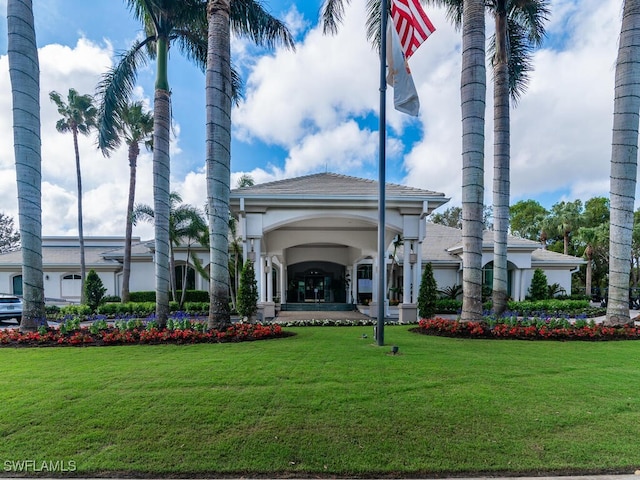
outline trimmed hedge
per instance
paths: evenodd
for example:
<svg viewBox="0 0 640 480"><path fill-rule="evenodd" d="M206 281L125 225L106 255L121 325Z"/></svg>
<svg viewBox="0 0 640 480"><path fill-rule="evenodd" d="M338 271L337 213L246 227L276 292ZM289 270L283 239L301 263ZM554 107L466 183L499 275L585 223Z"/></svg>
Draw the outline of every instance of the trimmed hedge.
<svg viewBox="0 0 640 480"><path fill-rule="evenodd" d="M209 302L209 292L201 290L187 290L185 297L185 302ZM155 291L137 291L130 293L130 302L155 302ZM179 299L182 293L179 289L176 294Z"/></svg>

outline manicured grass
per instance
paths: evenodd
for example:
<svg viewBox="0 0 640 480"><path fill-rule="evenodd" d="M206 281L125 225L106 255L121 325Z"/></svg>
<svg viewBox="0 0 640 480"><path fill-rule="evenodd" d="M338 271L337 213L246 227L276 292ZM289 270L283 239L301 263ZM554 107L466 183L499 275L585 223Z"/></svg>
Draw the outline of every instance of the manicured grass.
<svg viewBox="0 0 640 480"><path fill-rule="evenodd" d="M412 334L407 326L386 327L386 348L373 345L370 327L290 328L298 335L285 339L229 344L20 349L0 349L0 462L31 459L36 461L73 460L81 474L124 473L158 475L380 475L389 474L409 476L450 473L632 472L640 463L640 341L588 342L464 340ZM387 354L394 343L400 347L398 356Z"/></svg>

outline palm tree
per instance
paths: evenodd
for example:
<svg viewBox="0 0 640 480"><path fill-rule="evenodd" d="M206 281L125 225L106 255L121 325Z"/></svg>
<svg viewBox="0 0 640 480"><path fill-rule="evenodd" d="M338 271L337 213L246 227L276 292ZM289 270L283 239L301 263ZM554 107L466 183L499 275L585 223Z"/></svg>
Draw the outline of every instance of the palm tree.
<svg viewBox="0 0 640 480"><path fill-rule="evenodd" d="M569 255L569 247L571 234L579 229L581 225L583 208L582 201L578 199L572 202L561 201L553 205L551 209L551 215L549 219L549 225L551 230L555 229L562 237L563 241L563 254Z"/></svg>
<svg viewBox="0 0 640 480"><path fill-rule="evenodd" d="M196 256L191 253L190 249L194 240L203 245L208 246L208 227L200 210L190 205L181 204L182 198L179 193L173 191L170 195L169 233L170 237L170 288L173 300L178 302L174 247L180 246L184 239L188 239L187 248L187 258L191 257L194 265L199 266L199 261ZM153 207L143 204L138 204L134 209L132 217L134 224L138 221L156 222L157 218ZM166 324L158 322L162 328ZM183 280L183 292L185 283Z"/></svg>
<svg viewBox="0 0 640 480"><path fill-rule="evenodd" d="M39 65L34 24L32 0L8 0L7 7L8 57L13 105L13 127L18 199L19 225L22 249L23 315L20 327L21 331L35 331L45 316L44 290L42 260L41 179L41 158L39 84Z"/></svg>
<svg viewBox="0 0 640 480"><path fill-rule="evenodd" d="M170 89L168 81L168 54L170 45L175 44L183 54L203 69L206 63L206 10L201 0L125 0L135 17L143 23L147 37L140 41L136 41L130 49L122 55L118 64L105 75L98 87L98 93L101 99L99 134L99 146L117 136L118 115L128 104L136 80L138 68L146 64L148 59L156 59L156 77L154 101L153 160L153 187L155 222L156 315L160 324L166 323L169 311L170 267L170 234L169 230L170 194L170 160L169 151L171 118L170 111Z"/></svg>
<svg viewBox="0 0 640 480"><path fill-rule="evenodd" d="M639 120L640 104L640 0L625 0L624 3L615 78L614 107L611 163L610 206L611 210L609 283L606 325L623 325L631 322L628 305L631 250L637 168Z"/></svg>
<svg viewBox="0 0 640 480"><path fill-rule="evenodd" d="M484 176L484 116L486 92L485 41L484 0L467 0L461 1L433 0L433 3L443 4L448 7L450 17L462 26L462 63L461 86L462 136L462 169L463 267L463 304L461 318L463 322L482 319L482 251ZM350 0L326 0L322 13L325 32L335 32L344 12L344 3ZM367 21L367 35L376 45L380 45L381 0L367 0L367 7L369 14Z"/></svg>
<svg viewBox="0 0 640 480"><path fill-rule="evenodd" d="M287 47L293 47L293 40L284 24L268 14L256 0L207 0L208 37L206 79L206 150L207 210L209 218L210 238L210 306L208 322L209 328L219 328L230 322L229 299L229 272L228 268L229 254L229 212L231 127L231 108L233 88L233 82L230 58L230 33L232 29L236 34L248 37L258 44L272 47L278 42Z"/></svg>
<svg viewBox="0 0 640 480"><path fill-rule="evenodd" d="M79 95L75 89L69 88L66 104L58 92L52 90L49 95L51 101L56 104L58 112L63 117L56 122L56 129L61 133L71 132L73 140L75 156L77 187L77 208L81 271L81 303L85 304L84 286L86 270L83 228L82 197L82 185L80 159L78 143L78 134L88 135L96 125L97 112L91 95Z"/></svg>
<svg viewBox="0 0 640 480"><path fill-rule="evenodd" d="M128 147L128 158L130 171L129 188L125 232L125 249L123 263L123 275L121 295L122 304L128 302L130 298L131 247L132 239L133 213L135 198L137 161L140 151L140 143L144 143L148 150L152 148L153 114L149 112L144 112L142 102L134 102L123 107L122 111L118 113L119 120L114 131L109 133L117 135L113 137L99 134L99 147L105 156L109 155L120 143L123 136ZM99 119L98 124L104 125ZM103 114L102 110L99 115Z"/></svg>
<svg viewBox="0 0 640 480"><path fill-rule="evenodd" d="M608 225L603 225L596 227L580 227L577 233L578 238L584 245L583 256L587 262L585 270L585 295L591 297L594 256L595 256L597 246L601 243L606 236L607 232L603 231L606 227L608 230Z"/></svg>
<svg viewBox="0 0 640 480"><path fill-rule="evenodd" d="M547 0L494 0L487 3L495 18L495 35L493 44L494 94L494 170L493 193L494 229L494 257L492 302L494 313L500 315L506 310L508 297L507 238L509 223L510 174L510 98L516 103L520 95L526 87L528 78L527 74L531 69L531 55L533 47L540 44L544 35L544 24L549 12Z"/></svg>

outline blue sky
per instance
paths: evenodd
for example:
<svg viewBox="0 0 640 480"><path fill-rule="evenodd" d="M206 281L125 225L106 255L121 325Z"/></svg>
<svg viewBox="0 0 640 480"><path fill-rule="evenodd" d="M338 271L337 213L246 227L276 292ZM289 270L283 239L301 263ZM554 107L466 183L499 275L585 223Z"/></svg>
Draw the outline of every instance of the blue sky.
<svg viewBox="0 0 640 480"><path fill-rule="evenodd" d="M297 41L297 52L260 50L241 39L232 40L232 59L245 81L245 98L233 112L232 185L243 172L261 182L325 171L376 179L378 154L378 58L365 39L364 0L352 0L340 33L334 37L322 36L317 24L321 0L264 0L266 9L287 22ZM560 200L586 199L608 193L615 58L621 11L621 0L552 0L547 41L536 54L529 89L512 113L512 202L533 197L547 207ZM55 132L57 113L48 98L48 91L92 93L101 76L142 31L121 0L33 0L41 67L43 143L43 230L46 235L76 234L76 190L71 138ZM447 21L442 9L426 9L437 30L410 60L422 107L418 119L394 111L391 106L392 89L388 91L387 181L443 192L452 199L448 206L460 205L461 175L460 105L460 35ZM169 68L173 107L172 188L180 192L187 203L204 204L204 74L182 57L177 49L171 52ZM123 235L128 169L124 148L107 160L96 152L93 138L81 139L86 235ZM12 148L0 150L0 209L16 216L15 177ZM0 89L0 109L11 112L6 50L6 0L0 0ZM492 162L492 76L487 70L485 173L486 204L491 202ZM151 155L144 152L139 161L137 201L151 204ZM152 107L154 64L141 71L135 96ZM0 138L4 145L12 145L11 120L7 113L0 121ZM152 234L151 226L139 225L134 233L146 238ZM487 17L488 35L492 29L492 19Z"/></svg>

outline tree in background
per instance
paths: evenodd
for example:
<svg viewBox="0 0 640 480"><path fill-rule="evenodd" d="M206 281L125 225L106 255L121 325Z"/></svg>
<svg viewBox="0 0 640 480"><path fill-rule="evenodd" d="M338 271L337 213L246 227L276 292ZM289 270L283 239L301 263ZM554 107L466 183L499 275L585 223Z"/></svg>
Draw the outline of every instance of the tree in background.
<svg viewBox="0 0 640 480"><path fill-rule="evenodd" d="M140 143L144 144L149 151L152 147L153 117L152 113L144 111L142 102L133 102L135 103L121 105L121 110L116 112L118 120L114 129L106 132L98 132L99 147L105 156L109 156L112 151L119 146L123 137L128 148L128 157L130 173L129 178L129 189L126 218L125 233L125 248L123 262L123 271L121 293L121 303L127 303L130 298L129 291L131 267L131 250L133 222L133 212L135 200L137 161L140 151ZM105 114L102 103L98 116L98 126L104 129L105 123L100 117Z"/></svg>
<svg viewBox="0 0 640 480"><path fill-rule="evenodd" d="M20 233L14 228L14 218L1 212L0 213L0 253L4 253L17 250L20 248Z"/></svg>
<svg viewBox="0 0 640 480"><path fill-rule="evenodd" d="M510 226L511 234L515 236L528 239L534 241L540 241L543 228L543 223L549 212L538 202L534 200L521 200L510 206Z"/></svg>
<svg viewBox="0 0 640 480"><path fill-rule="evenodd" d="M247 260L244 265L240 277L240 283L238 291L238 296L237 307L238 313L242 318L246 318L250 320L252 316L256 314L258 297L257 285L253 263L251 260Z"/></svg>
<svg viewBox="0 0 640 480"><path fill-rule="evenodd" d="M454 207L450 207L440 213L432 213L429 217L430 222L446 226L453 228L462 229L462 208L458 206ZM483 206L483 224L485 230L490 230L493 225L492 220L493 214L493 210L491 206Z"/></svg>
<svg viewBox="0 0 640 480"><path fill-rule="evenodd" d="M45 319L44 285L42 261L41 167L40 74L32 4L31 0L7 0L7 28L8 38L7 49L12 99L13 137L17 185L19 225L22 249L23 313L20 331L35 331L39 323Z"/></svg>
<svg viewBox="0 0 640 480"><path fill-rule="evenodd" d="M431 263L427 263L422 274L420 287L418 295L418 301L417 305L419 318L432 318L436 312L436 302L438 295L437 284L434 277Z"/></svg>
<svg viewBox="0 0 640 480"><path fill-rule="evenodd" d="M49 95L51 101L56 104L58 113L63 117L56 122L56 128L59 133L72 133L75 157L77 188L77 210L78 232L80 251L80 270L81 282L83 286L86 278L86 266L83 227L82 194L82 184L80 158L78 142L78 133L87 136L96 125L97 110L94 105L92 95L80 95L75 89L69 88L66 103L57 91L51 91ZM84 289L81 295L81 303L85 303Z"/></svg>
<svg viewBox="0 0 640 480"><path fill-rule="evenodd" d="M170 288L173 300L180 302L180 307L184 301L186 290L186 278L188 266L186 264L183 272L182 295L180 300L177 296L177 285L175 259L175 248L181 245L186 238L187 242L187 259L190 258L198 272L208 279L208 274L202 267L198 257L190 251L195 242L208 247L208 227L201 211L192 205L182 204L182 198L178 192L171 192L170 199L169 232L170 238ZM138 220L155 223L156 219L155 211L150 205L140 204L134 208L133 217L134 225Z"/></svg>

